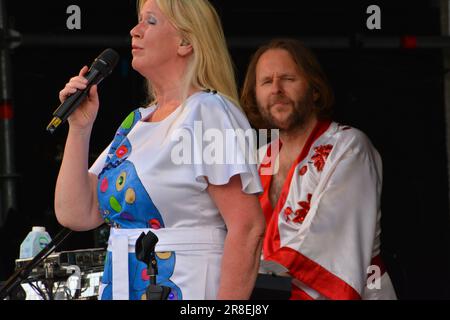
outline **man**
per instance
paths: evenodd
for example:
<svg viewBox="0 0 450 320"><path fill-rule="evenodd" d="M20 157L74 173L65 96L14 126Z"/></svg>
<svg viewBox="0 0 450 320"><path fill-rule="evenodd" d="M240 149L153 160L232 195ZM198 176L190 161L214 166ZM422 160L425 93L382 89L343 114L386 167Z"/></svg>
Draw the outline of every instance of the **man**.
<svg viewBox="0 0 450 320"><path fill-rule="evenodd" d="M264 264L281 265L293 278L291 299L396 299L395 290L380 258L380 198L382 182L381 158L365 134L354 128L343 126L330 120L333 95L322 69L314 55L298 41L290 39L274 40L259 49L250 62L241 97L241 102L254 126L261 128L279 128L279 140L272 141L271 146L279 144L279 148L266 146L259 151L264 155L259 171L265 192L259 197L266 219L267 226L263 250Z"/></svg>

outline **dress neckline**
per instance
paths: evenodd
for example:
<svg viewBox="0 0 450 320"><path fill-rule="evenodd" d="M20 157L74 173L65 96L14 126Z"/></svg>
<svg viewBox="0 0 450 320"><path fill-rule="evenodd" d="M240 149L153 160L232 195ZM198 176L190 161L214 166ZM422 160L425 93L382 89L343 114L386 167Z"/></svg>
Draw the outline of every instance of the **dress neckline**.
<svg viewBox="0 0 450 320"><path fill-rule="evenodd" d="M171 118L176 114L177 114L183 105L184 105L195 96L199 95L197 94L206 93L203 91L197 91L189 96L185 101L178 106L167 116L163 119L159 121L146 121L157 109L157 104L153 104L145 108L144 109L142 118L138 121L142 124L149 126L156 126L167 121Z"/></svg>

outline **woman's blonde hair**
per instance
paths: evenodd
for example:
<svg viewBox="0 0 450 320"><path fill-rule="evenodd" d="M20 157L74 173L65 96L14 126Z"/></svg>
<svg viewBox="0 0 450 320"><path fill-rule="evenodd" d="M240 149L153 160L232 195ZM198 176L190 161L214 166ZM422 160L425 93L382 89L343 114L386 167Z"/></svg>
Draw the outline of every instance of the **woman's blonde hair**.
<svg viewBox="0 0 450 320"><path fill-rule="evenodd" d="M163 13L180 33L181 38L193 46L193 54L183 81L185 96L187 96L188 89L192 86L198 88L215 90L232 100L239 107L239 101L233 65L226 43L225 37L219 16L213 6L206 0L155 0L157 5ZM151 100L155 98L153 90L149 83L149 95ZM147 0L138 0L138 10L140 10Z"/></svg>

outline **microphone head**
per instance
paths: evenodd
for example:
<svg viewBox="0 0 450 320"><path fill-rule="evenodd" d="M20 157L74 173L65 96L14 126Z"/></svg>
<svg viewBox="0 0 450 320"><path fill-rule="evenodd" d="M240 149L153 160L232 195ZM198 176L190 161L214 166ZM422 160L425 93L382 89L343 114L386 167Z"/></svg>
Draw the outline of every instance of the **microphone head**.
<svg viewBox="0 0 450 320"><path fill-rule="evenodd" d="M135 246L135 254L137 259L147 264L148 265L150 265L151 261L152 254L154 254L155 247L159 239L158 238L153 232L149 231L146 235L143 231L136 241Z"/></svg>
<svg viewBox="0 0 450 320"><path fill-rule="evenodd" d="M91 68L97 69L101 74L103 78L110 74L119 61L119 54L114 50L110 48L104 50L94 61L91 66Z"/></svg>

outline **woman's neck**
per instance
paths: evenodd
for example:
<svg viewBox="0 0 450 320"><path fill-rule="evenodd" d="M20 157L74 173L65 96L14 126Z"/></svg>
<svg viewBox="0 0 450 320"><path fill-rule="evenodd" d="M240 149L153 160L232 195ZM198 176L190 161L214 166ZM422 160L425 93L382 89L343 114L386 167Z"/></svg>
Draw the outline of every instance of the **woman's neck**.
<svg viewBox="0 0 450 320"><path fill-rule="evenodd" d="M190 86L186 93L185 89L179 86L169 86L164 88L162 87L154 87L155 97L159 109L164 109L169 108L169 109L180 105L186 98L201 90Z"/></svg>
<svg viewBox="0 0 450 320"><path fill-rule="evenodd" d="M199 91L199 89L191 88L188 92L186 97L184 97L185 94L178 88L174 87L164 91L163 92L155 90L156 96L155 95L157 107L150 117L147 121L152 122L158 122L163 120L167 117L179 107L186 98Z"/></svg>

